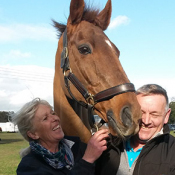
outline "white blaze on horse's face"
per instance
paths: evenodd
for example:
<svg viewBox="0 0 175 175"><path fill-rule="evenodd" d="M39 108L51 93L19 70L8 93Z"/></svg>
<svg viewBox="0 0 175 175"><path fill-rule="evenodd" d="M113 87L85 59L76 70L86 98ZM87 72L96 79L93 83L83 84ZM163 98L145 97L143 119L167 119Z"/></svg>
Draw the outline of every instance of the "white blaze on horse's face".
<svg viewBox="0 0 175 175"><path fill-rule="evenodd" d="M105 40L106 43L112 48L111 42L109 40Z"/></svg>

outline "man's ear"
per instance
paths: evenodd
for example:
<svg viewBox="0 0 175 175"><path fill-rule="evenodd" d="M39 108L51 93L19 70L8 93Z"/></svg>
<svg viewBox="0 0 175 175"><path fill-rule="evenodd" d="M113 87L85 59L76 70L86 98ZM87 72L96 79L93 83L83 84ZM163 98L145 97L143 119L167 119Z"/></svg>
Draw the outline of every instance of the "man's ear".
<svg viewBox="0 0 175 175"><path fill-rule="evenodd" d="M164 123L164 124L168 123L169 117L171 112L171 108L169 108L165 116Z"/></svg>
<svg viewBox="0 0 175 175"><path fill-rule="evenodd" d="M27 132L28 137L32 138L34 140L38 140L39 138L39 136L35 133L33 133L30 131Z"/></svg>

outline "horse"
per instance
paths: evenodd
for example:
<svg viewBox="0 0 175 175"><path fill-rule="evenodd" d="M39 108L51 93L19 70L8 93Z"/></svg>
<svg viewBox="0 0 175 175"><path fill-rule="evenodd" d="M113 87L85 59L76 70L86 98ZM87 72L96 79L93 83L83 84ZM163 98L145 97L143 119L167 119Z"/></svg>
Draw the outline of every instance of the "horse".
<svg viewBox="0 0 175 175"><path fill-rule="evenodd" d="M88 124L87 116L92 116L91 114L97 114L102 120L108 124L109 130L112 136L116 136L123 139L134 134L138 131L138 122L141 116L140 107L136 98L134 85L129 80L119 60L120 51L109 39L104 32L107 28L110 22L112 7L111 0L108 0L103 10L88 7L84 1L85 0L71 0L70 5L70 12L66 25L53 20L53 25L57 30L59 39L55 59L54 91L54 109L60 117L61 123L63 130L66 135L77 136L84 142L87 143L93 133L91 127L93 123ZM91 115L87 115L88 112Z"/></svg>

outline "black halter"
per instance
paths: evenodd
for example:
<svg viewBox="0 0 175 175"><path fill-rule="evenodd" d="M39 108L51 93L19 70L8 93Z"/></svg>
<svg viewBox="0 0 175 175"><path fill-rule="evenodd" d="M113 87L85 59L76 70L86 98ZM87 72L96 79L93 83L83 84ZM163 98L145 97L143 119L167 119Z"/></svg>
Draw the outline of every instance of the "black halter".
<svg viewBox="0 0 175 175"><path fill-rule="evenodd" d="M72 72L72 71L69 64L68 50L67 43L67 28L66 28L63 35L63 50L61 56L61 67L63 70L65 85L71 97L77 102L84 107L88 109L88 113L89 123L91 127L92 128L90 129L95 128L97 131L99 127L100 127L105 123L102 119L101 122L96 125L95 122L95 121L93 114L93 110L96 103L103 101L108 100L117 95L128 92L135 92L135 88L133 84L131 83L127 83L118 85L105 90L98 93L94 95L88 92L88 91L77 78ZM86 101L88 103L86 103L82 101L78 101L72 93L70 89L70 86L69 81L71 82L82 95ZM65 73L68 71L68 74Z"/></svg>

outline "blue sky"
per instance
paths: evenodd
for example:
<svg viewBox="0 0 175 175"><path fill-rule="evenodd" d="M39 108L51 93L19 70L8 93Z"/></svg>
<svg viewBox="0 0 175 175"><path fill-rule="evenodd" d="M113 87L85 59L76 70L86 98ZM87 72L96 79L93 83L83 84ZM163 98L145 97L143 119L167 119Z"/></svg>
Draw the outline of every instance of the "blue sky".
<svg viewBox="0 0 175 175"><path fill-rule="evenodd" d="M69 13L69 8L70 0L59 1L53 0L7 0L1 0L0 7L0 110L17 110L26 102L38 96L47 100L53 105L53 80L55 56L58 40L56 34L56 30L53 28L51 19L65 23ZM175 5L175 0L154 0L150 1L146 0L112 0L112 14L110 26L105 32L111 41L117 46L121 53L120 58L123 67L131 82L133 82L137 88L146 83L156 83L161 85L167 90L170 100L175 96L175 38L175 13L174 9ZM100 9L104 8L107 0L86 0Z"/></svg>

